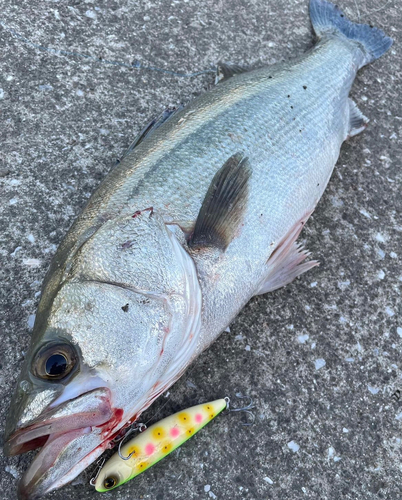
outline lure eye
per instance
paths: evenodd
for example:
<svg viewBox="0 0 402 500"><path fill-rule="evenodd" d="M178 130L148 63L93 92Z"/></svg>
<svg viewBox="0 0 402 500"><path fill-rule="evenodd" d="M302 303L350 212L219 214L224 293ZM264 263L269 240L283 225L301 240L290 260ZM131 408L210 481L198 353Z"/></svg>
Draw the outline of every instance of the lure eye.
<svg viewBox="0 0 402 500"><path fill-rule="evenodd" d="M61 380L69 374L77 364L77 358L75 350L70 344L64 343L52 343L46 345L39 350L34 358L33 367L33 372L37 377L48 380Z"/></svg>
<svg viewBox="0 0 402 500"><path fill-rule="evenodd" d="M107 477L104 481L104 486L106 489L110 489L117 485L117 481L115 477L111 476L109 477Z"/></svg>

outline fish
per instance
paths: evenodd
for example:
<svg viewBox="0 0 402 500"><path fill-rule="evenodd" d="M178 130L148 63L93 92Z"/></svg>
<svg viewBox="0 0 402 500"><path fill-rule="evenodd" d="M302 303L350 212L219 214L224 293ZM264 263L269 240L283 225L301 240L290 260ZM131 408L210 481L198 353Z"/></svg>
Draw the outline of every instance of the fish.
<svg viewBox="0 0 402 500"><path fill-rule="evenodd" d="M383 55L393 43L380 29L350 21L335 5L323 0L310 0L310 17L318 41L308 52L292 61L250 71L223 63L218 66L217 85L182 108L170 109L143 129L119 164L106 176L59 246L45 278L30 345L23 364L7 420L4 450L10 456L41 448L18 484L19 499L33 500L67 484L92 463L112 444L113 440L181 376L189 365L220 335L252 297L279 289L318 264L298 242L299 234L322 196L345 140L362 132L369 122L349 95L357 70Z"/></svg>
<svg viewBox="0 0 402 500"><path fill-rule="evenodd" d="M228 397L197 405L169 416L154 424L121 446L119 444L119 451L112 456L100 469L93 483L97 492L107 492L120 486L134 478L158 462L180 446L194 435L223 411L229 408Z"/></svg>

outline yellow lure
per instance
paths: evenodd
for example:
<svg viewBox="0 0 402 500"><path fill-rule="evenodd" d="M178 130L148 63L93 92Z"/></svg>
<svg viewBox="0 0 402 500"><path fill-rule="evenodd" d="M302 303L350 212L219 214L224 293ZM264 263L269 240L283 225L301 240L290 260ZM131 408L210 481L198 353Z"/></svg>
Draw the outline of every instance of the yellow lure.
<svg viewBox="0 0 402 500"><path fill-rule="evenodd" d="M176 449L196 433L227 407L227 399L221 399L192 407L169 416L154 424L122 446L120 451L123 457L132 457L125 460L116 453L109 459L99 472L95 482L96 491L103 492L109 491L125 483L140 474Z"/></svg>

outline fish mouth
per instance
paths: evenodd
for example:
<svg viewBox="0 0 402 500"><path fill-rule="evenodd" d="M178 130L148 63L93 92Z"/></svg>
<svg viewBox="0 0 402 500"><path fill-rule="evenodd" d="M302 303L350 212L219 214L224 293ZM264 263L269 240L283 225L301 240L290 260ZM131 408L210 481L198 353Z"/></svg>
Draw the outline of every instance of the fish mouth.
<svg viewBox="0 0 402 500"><path fill-rule="evenodd" d="M62 434L52 434L48 436L43 446L21 479L18 485L18 500L36 500L55 488L55 481L49 481L50 472L58 460L62 452L74 441L91 432L91 427L73 430Z"/></svg>
<svg viewBox="0 0 402 500"><path fill-rule="evenodd" d="M79 429L101 425L109 421L113 413L110 402L111 396L110 390L106 388L92 390L83 394L56 407L49 409L43 413L36 419L30 422L28 426L18 429L7 439L4 449L7 455L12 456L27 452L43 446L50 436L65 433Z"/></svg>
<svg viewBox="0 0 402 500"><path fill-rule="evenodd" d="M113 431L121 420L124 411L112 408L111 399L111 391L107 388L98 388L80 395L53 408L49 408L25 427L17 429L6 441L4 450L7 455L17 455L41 447L41 449L20 481L18 495L21 500L33 500L66 483L74 477L104 451L113 435ZM69 478L72 470L79 471Z"/></svg>

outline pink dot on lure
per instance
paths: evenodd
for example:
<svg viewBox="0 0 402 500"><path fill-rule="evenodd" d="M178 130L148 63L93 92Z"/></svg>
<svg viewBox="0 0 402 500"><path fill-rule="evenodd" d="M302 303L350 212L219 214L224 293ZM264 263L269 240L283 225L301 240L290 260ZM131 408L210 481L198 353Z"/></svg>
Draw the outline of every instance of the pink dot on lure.
<svg viewBox="0 0 402 500"><path fill-rule="evenodd" d="M195 416L195 420L197 423L201 423L203 419L203 418L202 414L197 413Z"/></svg>
<svg viewBox="0 0 402 500"><path fill-rule="evenodd" d="M148 443L145 448L145 451L147 455L151 455L153 454L155 450L155 446L151 443Z"/></svg>
<svg viewBox="0 0 402 500"><path fill-rule="evenodd" d="M171 427L170 434L173 438L177 437L180 433L179 429L177 427L173 427L172 429Z"/></svg>

